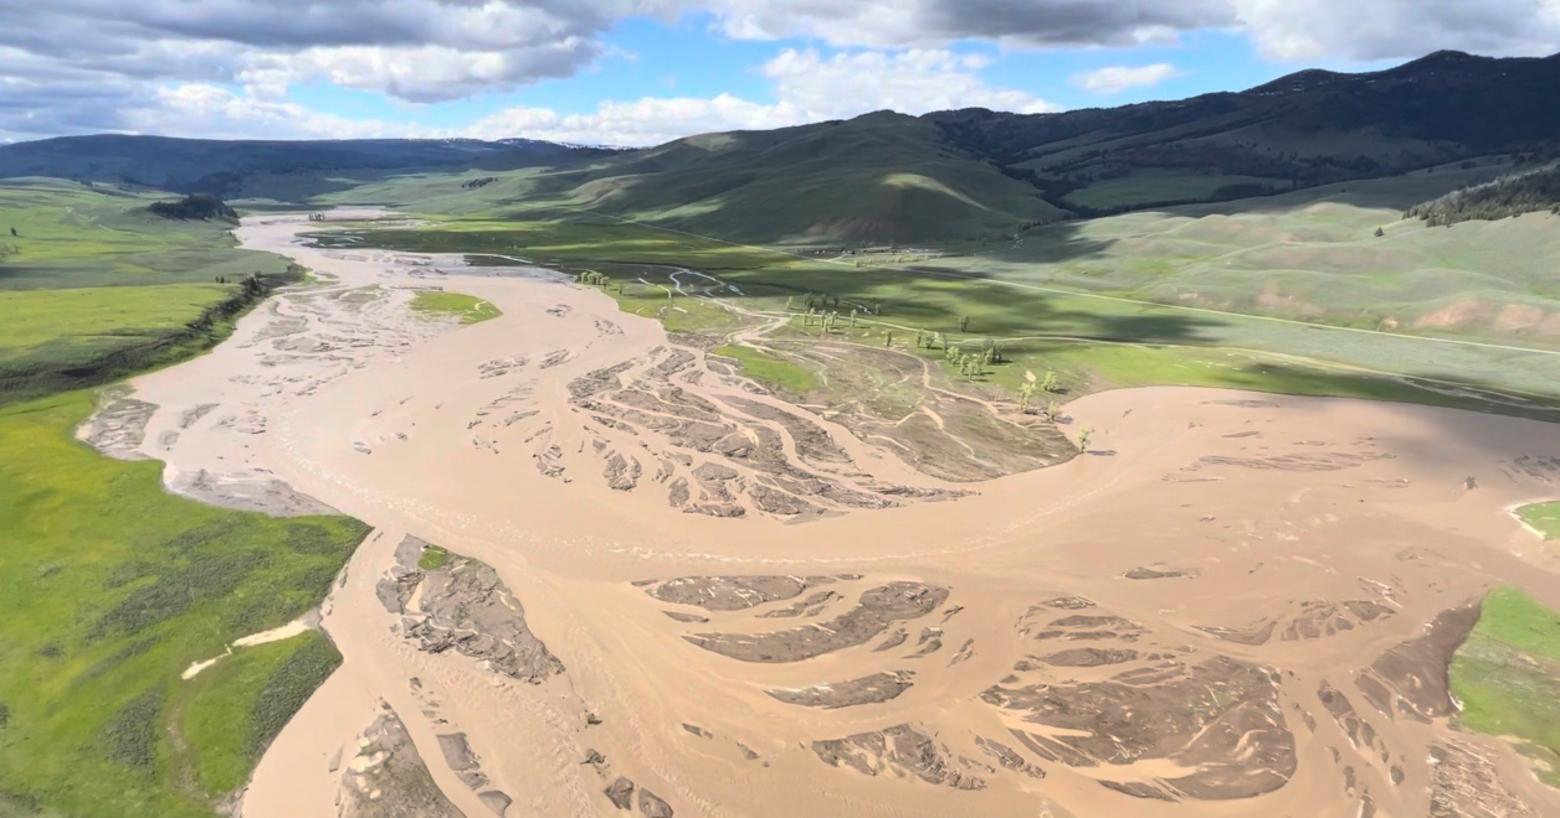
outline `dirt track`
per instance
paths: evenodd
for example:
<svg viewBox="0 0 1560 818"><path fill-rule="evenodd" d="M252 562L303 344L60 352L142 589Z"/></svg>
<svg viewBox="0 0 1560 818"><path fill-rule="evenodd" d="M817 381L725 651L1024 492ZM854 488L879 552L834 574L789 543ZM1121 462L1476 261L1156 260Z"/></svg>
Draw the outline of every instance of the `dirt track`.
<svg viewBox="0 0 1560 818"><path fill-rule="evenodd" d="M1560 608L1560 559L1503 511L1515 501L1560 493L1560 434L1536 422L1428 408L1180 388L1125 390L1078 399L1066 411L1094 431L1090 453L1059 465L973 484L943 482L821 416L762 393L597 293L533 268L466 269L457 259L309 249L293 243L302 217L246 219L243 244L284 253L328 277L325 286L272 298L210 355L133 381L140 454L167 461L166 483L204 499L295 510L325 504L375 525L322 617L347 661L276 740L242 804L245 817L380 814L349 794L362 734L384 742L388 704L445 797L468 816L619 815L618 800L639 815L762 816L1428 815L1431 803L1529 805L1534 814L1560 814L1560 794L1540 787L1509 747L1451 730L1436 687L1447 631L1428 625L1497 582L1513 582ZM489 299L504 316L461 329L413 316L410 289L433 285ZM402 547L409 535L465 558L449 576L413 576ZM556 658L543 673L509 673L493 660L518 650ZM428 652L487 622L498 636Z"/></svg>

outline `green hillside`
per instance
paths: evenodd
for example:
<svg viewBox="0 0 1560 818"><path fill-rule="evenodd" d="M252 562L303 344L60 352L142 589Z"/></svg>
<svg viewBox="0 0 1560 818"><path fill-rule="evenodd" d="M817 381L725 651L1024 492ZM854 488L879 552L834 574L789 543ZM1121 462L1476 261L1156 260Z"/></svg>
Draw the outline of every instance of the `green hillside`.
<svg viewBox="0 0 1560 818"><path fill-rule="evenodd" d="M1500 59L1440 52L1391 69L1355 75L1316 70L1299 72L1242 92L1205 94L1191 99L1049 114L1023 115L974 109L929 114L955 144L984 157L1042 189L1051 200L1095 215L1177 203L1232 199L1351 179L1381 177L1440 163L1497 153L1551 156L1560 148L1560 110L1547 101L1560 81L1560 57Z"/></svg>
<svg viewBox="0 0 1560 818"><path fill-rule="evenodd" d="M905 243L945 240L1011 231L1026 224L1055 220L1062 212L1041 199L1037 191L944 142L938 129L923 120L885 112L845 121L765 132L744 132L693 137L633 155L589 174L589 179L572 191L572 202L620 217L742 241L864 242Z"/></svg>
<svg viewBox="0 0 1560 818"><path fill-rule="evenodd" d="M277 176L297 194L315 195L383 176L423 169L459 170L469 168L505 169L569 160L578 155L592 155L600 151L580 150L545 142L520 139L493 142L465 139L426 140L386 139L294 141L181 139L168 137L101 134L0 145L0 178L42 176L141 186L238 198L274 192Z"/></svg>
<svg viewBox="0 0 1560 818"><path fill-rule="evenodd" d="M223 220L167 219L151 213L149 206L172 198L57 180L23 179L0 181L0 316L0 403L22 395L93 384L177 358L214 341L225 332L227 322L266 289L292 276L286 261L278 256L238 248L230 233L233 225Z"/></svg>
<svg viewBox="0 0 1560 818"><path fill-rule="evenodd" d="M1499 221L1472 221L1437 229L1402 214L1406 206L1500 172L1493 158L1408 175L1322 186L1274 196L1214 204L1180 206L1043 226L1024 232L1015 240L959 248L915 266L1019 284L1079 289L1170 304L1233 311L1401 333L1468 336L1540 346L1560 346L1560 282L1549 260L1560 256L1560 217L1542 211Z"/></svg>
<svg viewBox="0 0 1560 818"><path fill-rule="evenodd" d="M1492 156L1506 157L1502 173L1560 156L1560 109L1548 102L1560 80L1560 57L1499 59L1443 51L1391 69L1363 74L1303 71L1245 91L1212 93L1184 100L1028 115L969 108L911 117L889 112L775 130L704 134L637 151L580 149L523 140L347 140L332 142L209 141L122 136L76 137L0 146L0 177L30 174L123 182L215 195L250 205L351 202L399 205L427 213L535 217L583 208L650 224L742 241L826 245L927 244L1006 236L1027 225L1183 204L1239 200L1348 181L1381 178Z"/></svg>

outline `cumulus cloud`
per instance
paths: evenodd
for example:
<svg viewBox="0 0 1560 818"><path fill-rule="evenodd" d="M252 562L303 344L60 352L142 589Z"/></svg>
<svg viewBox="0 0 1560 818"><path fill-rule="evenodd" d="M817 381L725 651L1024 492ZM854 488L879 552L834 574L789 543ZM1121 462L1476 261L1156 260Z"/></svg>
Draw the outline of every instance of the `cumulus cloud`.
<svg viewBox="0 0 1560 818"><path fill-rule="evenodd" d="M1440 49L1453 49L1492 55L1548 55L1560 49L1560 0L1372 0L1366 4L1347 0L1309 0L1303 3L1286 0L1231 0L1240 25L1266 54L1282 60L1309 60L1327 58L1366 60L1410 58Z"/></svg>
<svg viewBox="0 0 1560 818"><path fill-rule="evenodd" d="M709 97L648 97L635 100L599 102L590 113L566 113L534 106L512 107L484 117L462 128L433 128L406 121L349 118L301 106L283 98L287 79L261 67L241 74L237 88L208 82L142 83L121 79L108 82L51 83L31 85L0 79L0 139L101 130L228 138L472 137L489 139L523 137L565 142L630 146L651 145L699 132L773 128L847 117L885 108L912 114L941 109L976 106L1027 112L1054 110L1054 106L1026 92L989 86L978 74L990 61L989 57L940 49L822 53L815 49L786 49L755 70L772 85L773 102L758 102L727 93ZM349 83L346 72L380 70L371 59L368 65L340 67L339 85ZM435 68L406 74L405 82L426 82Z"/></svg>
<svg viewBox="0 0 1560 818"><path fill-rule="evenodd" d="M34 71L92 72L107 78L130 78L145 81L240 82L263 76L265 88L316 79L420 102L454 99L482 91L502 90L541 78L570 76L600 56L599 37L627 8L612 0L568 2L561 0L219 0L210 3L182 0L50 0L46 3L0 5L0 47L23 58L0 60L0 73L14 74L27 65Z"/></svg>
<svg viewBox="0 0 1560 818"><path fill-rule="evenodd" d="M912 114L957 107L986 107L1034 113L1056 109L1048 103L1025 92L989 87L975 73L987 64L988 58L938 49L897 52L861 51L824 56L816 50L786 49L762 67L761 73L773 81L776 102L764 105L724 93L713 98L646 98L629 102L604 102L589 114L559 114L548 109L525 107L508 109L479 121L463 133L482 138L521 136L557 141L634 146L656 144L689 134L712 131L766 129L852 116L884 108Z"/></svg>
<svg viewBox="0 0 1560 818"><path fill-rule="evenodd" d="M1176 0L1172 2L1122 2L1115 0L812 0L688 0L711 9L726 35L742 39L816 38L834 45L879 47L940 46L959 40L985 40L1015 47L1084 46L1125 46L1174 40L1181 32L1212 28L1244 31L1270 56L1288 61L1327 58L1365 60L1413 57L1441 47L1498 55L1547 55L1560 49L1560 0L1304 0Z"/></svg>
<svg viewBox="0 0 1560 818"><path fill-rule="evenodd" d="M1082 45L1129 45L1169 39L1178 31L1234 23L1233 12L1227 0L1180 0L1176 2L1144 3L1109 0L857 0L848 3L831 0L710 0L709 4L725 34L742 39L776 39L799 36L819 39L837 46L862 45L876 47L937 46L968 38L1031 46Z"/></svg>
<svg viewBox="0 0 1560 818"><path fill-rule="evenodd" d="M1396 59L1446 47L1493 54L1547 54L1560 48L1560 0L1307 0L1180 0L1158 3L1109 0L423 0L20 0L0 3L0 139L112 130L170 130L191 134L231 133L252 122L289 135L408 134L425 130L414 124L357 120L288 106L289 88L318 81L421 105L511 90L541 79L574 76L614 52L605 39L618 20L641 14L672 20L693 13L711 15L714 36L754 40L809 38L811 48L789 44L759 70L775 86L774 102L756 102L729 95L600 103L590 114L564 114L532 108L515 109L475 124L468 130L496 133L505 121L576 140L640 144L707 128L766 127L890 107L909 112L967 105L1039 112L1050 106L1023 91L988 87L981 79L982 58L966 56L971 43L997 44L1003 50L1068 46L1125 46L1174 40L1181 32L1212 28L1244 32L1265 55L1283 61ZM1116 67L1074 78L1083 88L1106 93L1163 79L1163 66Z"/></svg>
<svg viewBox="0 0 1560 818"><path fill-rule="evenodd" d="M962 54L944 49L913 49L898 52L866 51L823 56L816 50L786 49L764 66L763 73L775 81L779 101L818 119L846 117L883 107L910 114L961 107L985 107L1031 113L1056 110L1054 106L1025 92L988 87L976 72L988 65L991 58L976 54Z"/></svg>
<svg viewBox="0 0 1560 818"><path fill-rule="evenodd" d="M1115 94L1132 88L1151 87L1175 75L1177 71L1173 65L1168 63L1156 63L1140 66L1109 66L1076 74L1071 77L1072 84L1091 92L1105 94Z"/></svg>
<svg viewBox="0 0 1560 818"><path fill-rule="evenodd" d="M213 138L279 139L303 137L335 139L384 137L437 138L452 134L412 123L344 117L314 110L294 103L266 99L207 84L190 83L157 89L144 103L123 111L123 129L141 133L186 135L194 126L199 136Z"/></svg>

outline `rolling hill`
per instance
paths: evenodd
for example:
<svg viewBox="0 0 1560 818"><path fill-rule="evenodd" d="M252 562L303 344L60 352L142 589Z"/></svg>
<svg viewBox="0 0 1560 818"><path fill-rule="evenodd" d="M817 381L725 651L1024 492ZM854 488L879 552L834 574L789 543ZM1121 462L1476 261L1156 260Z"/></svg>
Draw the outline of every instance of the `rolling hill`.
<svg viewBox="0 0 1560 818"><path fill-rule="evenodd" d="M144 186L184 193L203 193L226 197L244 196L248 187L269 176L307 175L321 179L337 172L354 172L360 177L394 171L483 168L506 169L570 160L577 156L590 156L603 152L520 138L502 141L381 139L305 141L184 139L155 136L104 134L54 138L0 146L0 178L37 176Z"/></svg>
<svg viewBox="0 0 1560 818"><path fill-rule="evenodd" d="M707 134L602 158L585 166L528 179L514 203L570 205L652 224L742 241L867 244L943 243L982 236L1008 235L1035 224L1180 204L1230 201L1353 180L1387 177L1476 158L1500 157L1512 166L1560 156L1560 111L1547 101L1560 82L1560 57L1499 59L1440 52L1386 71L1358 74L1305 70L1242 92L1209 94L1186 100L1030 116L971 108L912 117L887 112L772 131Z"/></svg>
<svg viewBox="0 0 1560 818"><path fill-rule="evenodd" d="M1212 93L1185 100L1029 115L968 108L913 117L888 112L775 130L703 134L632 152L583 149L525 140L354 140L335 142L227 142L130 136L74 137L0 146L0 177L30 175L123 182L238 199L295 202L356 200L416 207L436 196L439 212L496 215L589 209L620 218L742 241L848 245L942 243L1015 233L1035 224L1180 204L1227 201L1358 179L1379 178L1479 157L1504 156L1514 167L1560 157L1560 110L1549 101L1560 82L1560 57L1499 59L1439 52L1388 70L1354 75L1308 69L1241 92Z"/></svg>
<svg viewBox="0 0 1560 818"><path fill-rule="evenodd" d="M762 132L738 132L696 136L624 156L579 174L580 183L568 192L572 202L620 217L746 241L840 241L901 243L985 235L1062 217L1066 212L1045 201L1038 190L944 140L938 128L928 121L889 112L879 112L848 120Z"/></svg>
<svg viewBox="0 0 1560 818"><path fill-rule="evenodd" d="M1054 204L1090 215L1175 203L1232 199L1349 179L1386 176L1439 163L1492 154L1554 155L1560 148L1560 110L1549 101L1560 82L1560 57L1495 59L1456 52L1439 52L1388 70L1355 75L1308 69L1238 93L1212 93L1185 100L1024 116L975 108L928 114L953 143L1037 185Z"/></svg>

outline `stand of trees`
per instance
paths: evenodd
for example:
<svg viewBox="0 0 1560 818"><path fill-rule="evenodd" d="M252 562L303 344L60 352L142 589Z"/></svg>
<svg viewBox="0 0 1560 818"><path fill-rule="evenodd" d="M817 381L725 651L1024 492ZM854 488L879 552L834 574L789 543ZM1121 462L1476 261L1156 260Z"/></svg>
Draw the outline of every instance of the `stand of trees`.
<svg viewBox="0 0 1560 818"><path fill-rule="evenodd" d="M173 202L153 202L147 209L154 214L164 218L183 220L202 220L217 219L235 221L239 218L235 210L216 197L204 194L192 194Z"/></svg>
<svg viewBox="0 0 1560 818"><path fill-rule="evenodd" d="M1405 218L1419 218L1431 226L1442 226L1470 220L1496 220L1525 213L1547 210L1560 213L1560 164L1553 164L1546 167L1503 176L1489 182L1460 189L1410 208L1405 214Z"/></svg>

